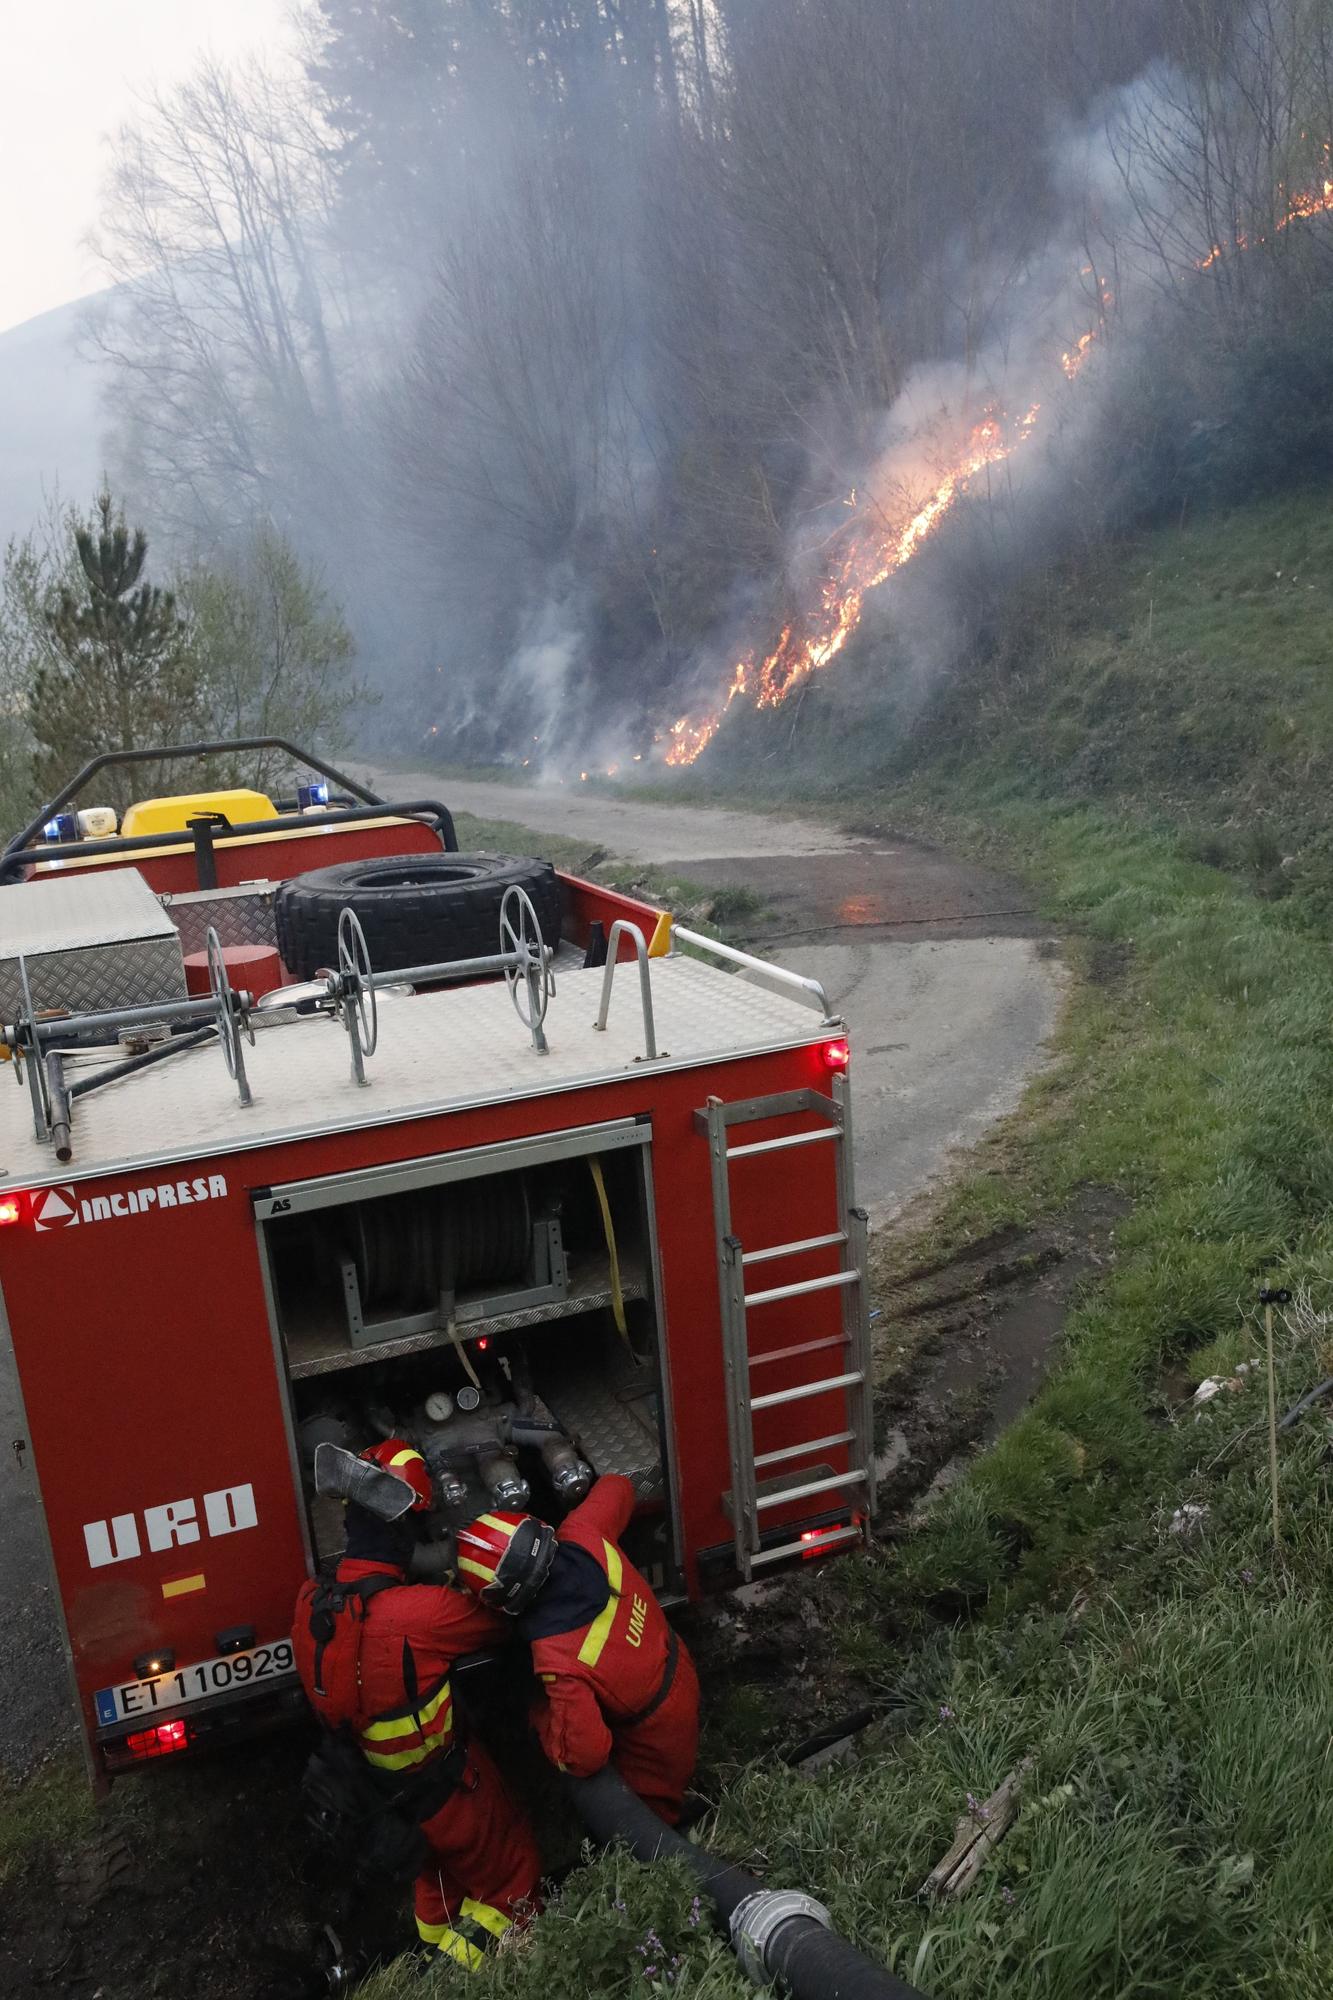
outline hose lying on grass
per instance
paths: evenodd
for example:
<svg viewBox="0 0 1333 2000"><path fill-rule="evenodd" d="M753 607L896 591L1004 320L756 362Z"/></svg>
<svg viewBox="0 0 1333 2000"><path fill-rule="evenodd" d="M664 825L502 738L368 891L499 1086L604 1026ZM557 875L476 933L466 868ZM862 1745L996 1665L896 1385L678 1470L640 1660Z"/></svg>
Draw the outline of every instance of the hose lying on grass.
<svg viewBox="0 0 1333 2000"><path fill-rule="evenodd" d="M575 1803L592 1838L604 1846L621 1841L639 1861L647 1863L668 1856L677 1857L691 1869L727 1924L733 1950L756 1986L781 1978L796 2000L925 2000L923 1995L871 1961L831 1930L828 1912L802 1892L769 1890L747 1872L705 1851L669 1828L608 1766L591 1778L566 1780Z"/></svg>

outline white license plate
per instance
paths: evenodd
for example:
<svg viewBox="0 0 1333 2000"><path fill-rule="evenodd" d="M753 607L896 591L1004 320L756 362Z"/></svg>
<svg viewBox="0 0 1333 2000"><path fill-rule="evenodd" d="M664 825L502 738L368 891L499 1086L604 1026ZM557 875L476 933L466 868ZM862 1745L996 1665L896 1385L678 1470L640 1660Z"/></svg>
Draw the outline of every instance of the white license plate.
<svg viewBox="0 0 1333 2000"><path fill-rule="evenodd" d="M157 1712L178 1708L213 1696L290 1675L294 1670L292 1643L286 1639L162 1673L152 1678L136 1680L97 1691L94 1698L98 1725L107 1726L128 1720L151 1719Z"/></svg>

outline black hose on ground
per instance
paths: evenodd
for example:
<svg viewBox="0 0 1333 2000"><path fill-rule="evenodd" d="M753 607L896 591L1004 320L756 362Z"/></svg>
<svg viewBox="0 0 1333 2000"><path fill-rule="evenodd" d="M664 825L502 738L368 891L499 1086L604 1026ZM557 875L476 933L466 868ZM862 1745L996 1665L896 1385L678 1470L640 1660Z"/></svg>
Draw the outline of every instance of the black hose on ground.
<svg viewBox="0 0 1333 2000"><path fill-rule="evenodd" d="M603 1846L621 1842L643 1863L674 1856L686 1864L726 1921L734 1951L756 1985L782 1978L796 2000L925 2000L923 1995L871 1961L829 1928L827 1913L811 1898L798 1892L768 1890L746 1871L709 1853L668 1827L609 1766L590 1778L567 1780L572 1797L591 1836Z"/></svg>

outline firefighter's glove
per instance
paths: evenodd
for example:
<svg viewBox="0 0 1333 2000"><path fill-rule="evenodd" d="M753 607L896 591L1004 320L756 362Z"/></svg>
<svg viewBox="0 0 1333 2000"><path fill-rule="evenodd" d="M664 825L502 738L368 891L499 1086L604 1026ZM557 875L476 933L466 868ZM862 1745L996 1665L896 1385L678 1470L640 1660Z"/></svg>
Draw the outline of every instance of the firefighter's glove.
<svg viewBox="0 0 1333 2000"><path fill-rule="evenodd" d="M538 1701L530 1717L546 1758L560 1770L575 1777L591 1777L610 1761L613 1739L594 1691L582 1678L566 1675L543 1676L545 1698Z"/></svg>

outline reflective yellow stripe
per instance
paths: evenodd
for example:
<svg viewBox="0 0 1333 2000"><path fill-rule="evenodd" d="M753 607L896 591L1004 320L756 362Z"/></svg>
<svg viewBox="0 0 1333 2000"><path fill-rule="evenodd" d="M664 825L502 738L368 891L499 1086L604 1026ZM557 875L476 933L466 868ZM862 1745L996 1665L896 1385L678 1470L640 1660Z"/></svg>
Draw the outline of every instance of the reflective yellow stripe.
<svg viewBox="0 0 1333 2000"><path fill-rule="evenodd" d="M381 1770L398 1770L422 1763L437 1753L440 1747L440 1739L436 1738L428 1742L418 1744L409 1749L395 1753L374 1752L362 1745L362 1753L368 1762Z"/></svg>
<svg viewBox="0 0 1333 2000"><path fill-rule="evenodd" d="M417 1916L416 1921L419 1936L423 1942L429 1945L436 1945L451 1927L447 1922L431 1924Z"/></svg>
<svg viewBox="0 0 1333 2000"><path fill-rule="evenodd" d="M364 1739L381 1740L412 1734L419 1728L424 1732L426 1725L433 1721L450 1700L450 1684L447 1678L433 1697L413 1713L368 1723L360 1733Z"/></svg>
<svg viewBox="0 0 1333 2000"><path fill-rule="evenodd" d="M516 1530L516 1524L505 1521L495 1515L487 1513L477 1517L482 1523L503 1532L507 1538L512 1538Z"/></svg>
<svg viewBox="0 0 1333 2000"><path fill-rule="evenodd" d="M493 1906L467 1898L461 1905L460 1915L471 1919L479 1924L497 1939L503 1937L511 1925L511 1920Z"/></svg>
<svg viewBox="0 0 1333 2000"><path fill-rule="evenodd" d="M495 1573L491 1568L467 1558L460 1556L457 1560L457 1566L459 1570L476 1576L488 1581L493 1581Z"/></svg>
<svg viewBox="0 0 1333 2000"><path fill-rule="evenodd" d="M414 1462L424 1462L422 1454L414 1448L408 1448L394 1455L389 1462L391 1468Z"/></svg>
<svg viewBox="0 0 1333 2000"><path fill-rule="evenodd" d="M619 1603L623 1569L620 1553L613 1544L603 1540L610 1594L603 1609L589 1628L577 1657L580 1665L595 1666L610 1636Z"/></svg>
<svg viewBox="0 0 1333 2000"><path fill-rule="evenodd" d="M484 1951L452 1929L446 1929L443 1934L436 1942L436 1948L449 1961L470 1972L480 1971L485 1963Z"/></svg>

